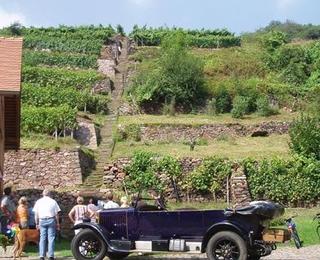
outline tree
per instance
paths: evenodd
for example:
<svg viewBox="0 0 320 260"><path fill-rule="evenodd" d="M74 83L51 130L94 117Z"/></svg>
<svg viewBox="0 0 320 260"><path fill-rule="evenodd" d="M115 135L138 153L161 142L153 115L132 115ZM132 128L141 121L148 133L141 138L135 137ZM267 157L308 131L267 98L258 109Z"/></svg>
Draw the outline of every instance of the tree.
<svg viewBox="0 0 320 260"><path fill-rule="evenodd" d="M182 31L178 30L165 38L161 45L161 56L151 66L152 69L141 72L136 79L130 91L133 95L138 103L141 107L150 106L161 106L168 100L172 100L175 96L175 101L177 106L189 109L200 100L203 93L204 78L203 71L203 64L201 60L188 52L186 36Z"/></svg>
<svg viewBox="0 0 320 260"><path fill-rule="evenodd" d="M124 29L119 23L116 27L116 29L117 33L123 36L125 35L124 30Z"/></svg>
<svg viewBox="0 0 320 260"><path fill-rule="evenodd" d="M17 22L15 22L11 24L8 28L8 30L11 36L20 36L22 35L22 31L23 27L21 23Z"/></svg>

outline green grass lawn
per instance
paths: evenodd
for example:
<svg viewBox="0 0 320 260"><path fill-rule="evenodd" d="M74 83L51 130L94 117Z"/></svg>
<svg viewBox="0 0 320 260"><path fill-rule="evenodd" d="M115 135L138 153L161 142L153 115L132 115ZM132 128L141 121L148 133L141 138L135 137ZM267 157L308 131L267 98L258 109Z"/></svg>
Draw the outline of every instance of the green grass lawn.
<svg viewBox="0 0 320 260"><path fill-rule="evenodd" d="M68 150L73 149L80 146L75 139L73 139L70 137L64 137L66 138L59 137L57 140L53 137L48 135L40 134L31 134L33 135L26 136L22 136L21 141L21 149L70 149Z"/></svg>
<svg viewBox="0 0 320 260"><path fill-rule="evenodd" d="M289 135L272 135L268 137L247 137L231 138L229 137L223 140L217 140L217 139L208 141L208 145L195 146L194 151L190 151L189 145L181 143L172 143L150 142L146 143L140 142L120 142L116 143L115 149L113 154L113 158L126 157L130 157L135 151L140 150L148 151L163 155L169 154L176 157L189 157L200 158L212 156L226 157L232 159L240 159L249 157L260 158L274 156L280 156L285 157L289 155L289 148L288 144L289 140Z"/></svg>
<svg viewBox="0 0 320 260"><path fill-rule="evenodd" d="M151 125L162 125L160 124L169 125L191 125L198 126L196 125L217 124L225 124L236 123L249 125L254 124L271 121L291 121L299 115L296 113L291 113L283 111L280 114L267 117L263 117L256 114L251 114L246 116L242 119L236 119L231 117L231 114L222 114L215 116L211 116L203 114L180 114L175 116L157 115L152 115L146 114L130 116L120 116L118 123L122 125L138 124Z"/></svg>

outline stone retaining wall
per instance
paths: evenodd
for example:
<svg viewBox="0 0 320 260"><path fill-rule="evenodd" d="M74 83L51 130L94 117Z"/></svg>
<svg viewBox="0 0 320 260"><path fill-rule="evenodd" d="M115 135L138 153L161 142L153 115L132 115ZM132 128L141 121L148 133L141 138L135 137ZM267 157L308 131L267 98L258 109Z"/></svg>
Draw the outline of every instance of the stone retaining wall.
<svg viewBox="0 0 320 260"><path fill-rule="evenodd" d="M242 205L247 203L251 201L251 197L249 192L245 174L244 173L242 167L241 169L236 162L233 167L233 171L231 180L229 180L229 194L227 188L227 179L225 180L224 187L219 193L218 198L226 200L227 196L229 196L229 199L236 205ZM126 175L124 171L125 167L130 164L131 160L128 158L119 158L118 160L104 167L104 175L103 180L104 184L107 188L114 189L123 189L123 182ZM197 201L199 202L212 200L213 198L212 194L205 194L195 193L188 191L179 189L179 194L180 198L184 201ZM202 159L188 158L184 158L180 160L184 176L191 172L202 163ZM173 187L172 188L169 181L165 191L167 199L174 199L175 195Z"/></svg>
<svg viewBox="0 0 320 260"><path fill-rule="evenodd" d="M82 183L82 173L78 150L74 151L37 150L21 150L19 151L10 151L5 153L5 169L4 184L13 186L18 189L25 189L32 188L39 189L48 188L57 189L55 188L71 187Z"/></svg>
<svg viewBox="0 0 320 260"><path fill-rule="evenodd" d="M198 138L213 139L218 138L224 136L222 135L235 137L250 136L256 132L264 132L268 135L273 134L284 134L288 133L290 122L264 122L260 124L251 125L233 124L219 124L203 125L195 127L195 126L182 125L180 126L171 125L151 126L141 126L141 141L179 141L192 140Z"/></svg>

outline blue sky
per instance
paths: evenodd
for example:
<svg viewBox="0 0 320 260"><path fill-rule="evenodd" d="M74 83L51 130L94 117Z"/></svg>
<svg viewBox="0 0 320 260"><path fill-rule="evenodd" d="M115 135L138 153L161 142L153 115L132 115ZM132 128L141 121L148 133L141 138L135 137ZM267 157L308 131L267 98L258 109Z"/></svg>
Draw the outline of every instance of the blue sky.
<svg viewBox="0 0 320 260"><path fill-rule="evenodd" d="M301 23L307 23L320 24L320 0L0 0L0 27L6 26L13 22L18 20L25 25L42 26L53 26L61 24L74 25L97 24L110 24L114 25L119 24L123 25L127 32L131 30L134 24L156 26L175 26L187 28L225 28L237 33L252 31L266 25L272 20L277 20L284 21L288 19Z"/></svg>

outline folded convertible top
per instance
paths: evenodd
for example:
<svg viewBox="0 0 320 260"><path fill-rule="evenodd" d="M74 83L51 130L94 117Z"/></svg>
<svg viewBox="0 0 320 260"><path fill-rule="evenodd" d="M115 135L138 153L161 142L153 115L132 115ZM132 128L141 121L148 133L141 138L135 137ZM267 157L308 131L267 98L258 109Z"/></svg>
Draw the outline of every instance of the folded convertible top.
<svg viewBox="0 0 320 260"><path fill-rule="evenodd" d="M235 214L246 215L253 215L253 214L265 217L266 218L272 219L280 216L284 214L284 207L277 203L266 201L253 201L247 206L236 209L226 209L225 211L225 215L227 216L231 216Z"/></svg>

